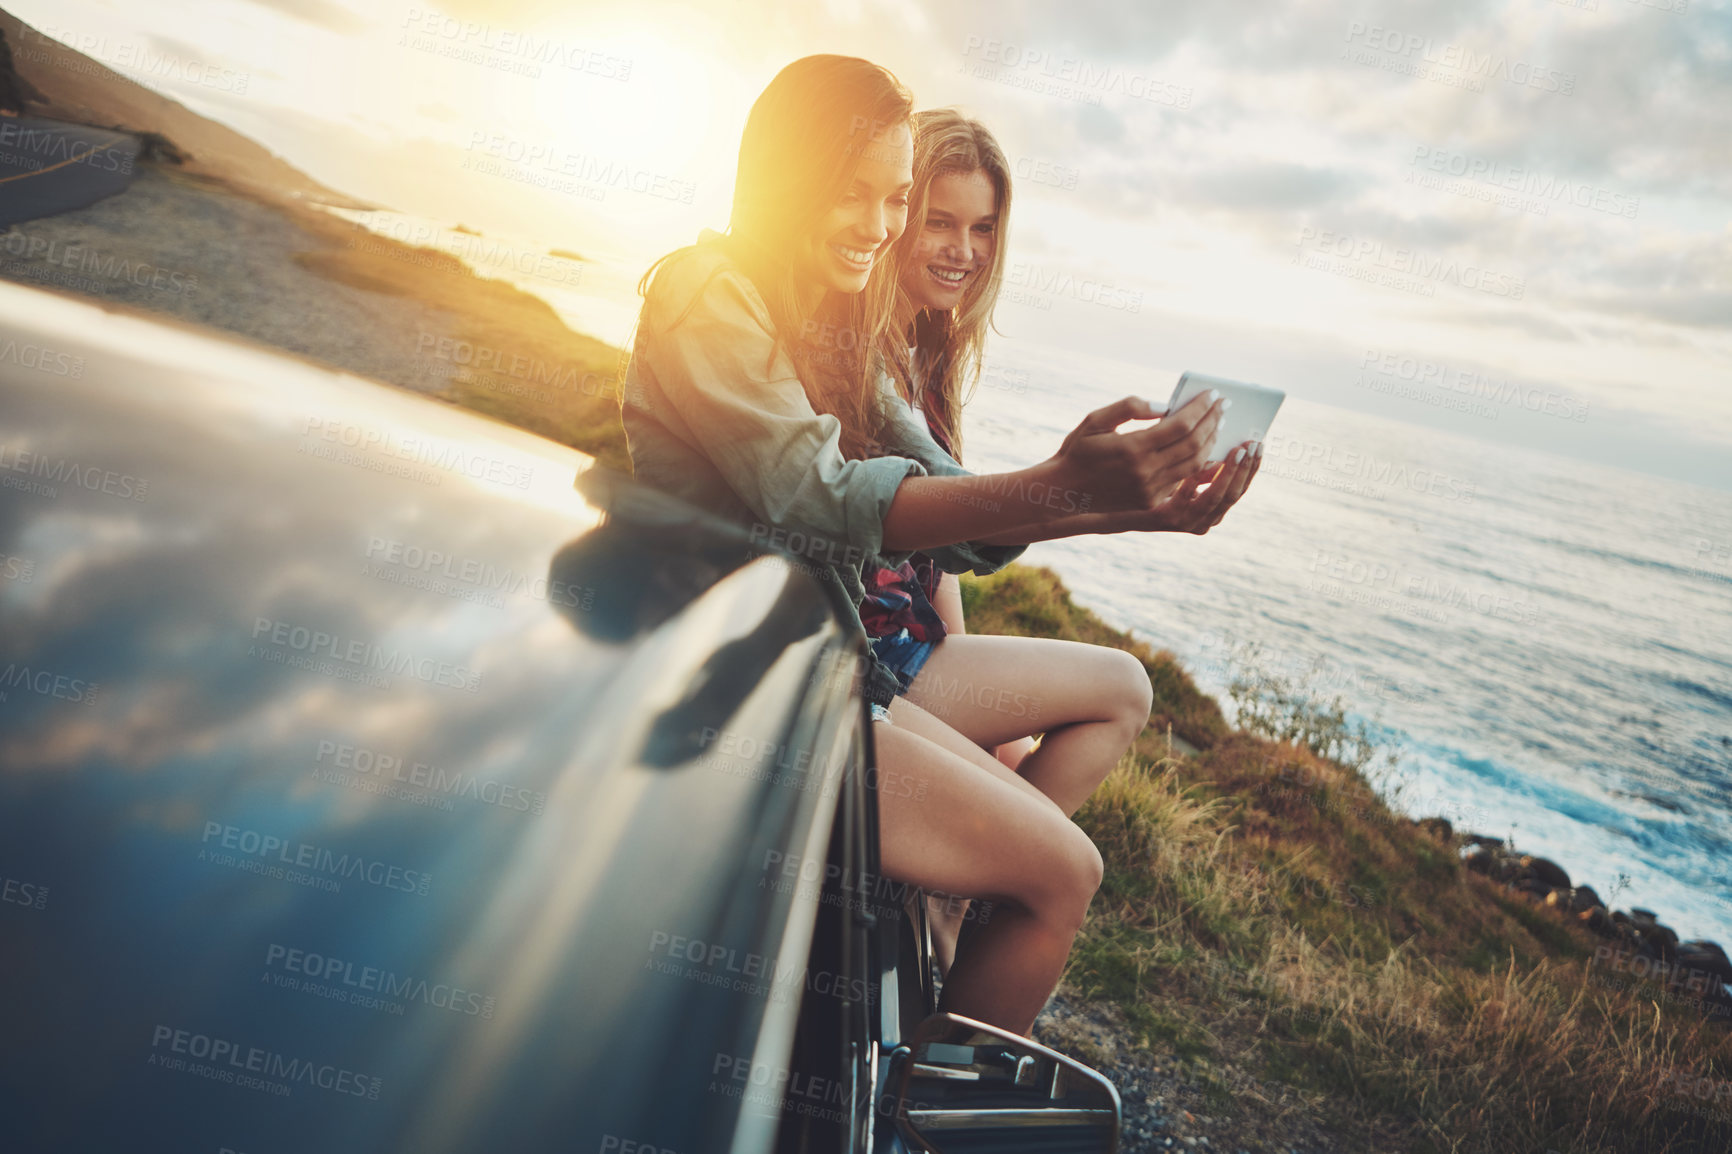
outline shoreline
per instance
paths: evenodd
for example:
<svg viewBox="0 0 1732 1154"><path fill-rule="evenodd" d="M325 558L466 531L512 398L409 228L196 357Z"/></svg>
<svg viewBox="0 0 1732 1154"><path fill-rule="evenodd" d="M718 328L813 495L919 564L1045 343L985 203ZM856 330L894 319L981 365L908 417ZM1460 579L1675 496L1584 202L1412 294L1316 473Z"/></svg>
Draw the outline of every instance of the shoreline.
<svg viewBox="0 0 1732 1154"><path fill-rule="evenodd" d="M1124 1090L1127 1150L1162 1149L1166 1139L1209 1137L1213 1149L1717 1152L1732 1146L1732 1132L1711 1110L1715 1094L1732 1094L1732 999L1710 994L1699 959L1636 914L1615 923L1555 862L1508 858L1439 819L1412 819L1391 809L1356 768L1230 726L1171 653L1156 650L1075 603L1052 571L1014 566L990 577L965 580L963 604L979 632L1060 637L1126 649L1145 664L1156 694L1151 727L1075 819L1098 845L1107 875L1037 1036L1111 1076ZM1166 729L1198 751L1175 757ZM1586 924L1598 908L1608 937Z"/></svg>
<svg viewBox="0 0 1732 1154"><path fill-rule="evenodd" d="M1403 822L1443 816L1457 829L1488 835L1512 828L1523 853L1562 862L1572 878L1595 874L1601 891L1636 908L1669 907L1658 919L1677 928L1680 937L1718 942L1732 953L1732 899L1717 897L1713 885L1664 884L1678 877L1674 852L1634 853L1620 868L1607 867L1595 857L1595 845L1612 843L1623 831L1597 826L1579 812L1604 800L1592 780L1573 785L1566 775L1541 777L1550 786L1569 792L1556 807L1510 787L1532 771L1502 757L1500 745L1484 756L1441 735L1402 743L1407 768L1387 773L1383 781L1404 783L1407 795L1379 796L1379 804ZM1204 631L1200 651L1187 648L1190 658L1173 657L1210 695L1225 703L1236 677L1280 681L1285 691L1308 694L1318 703L1357 696L1363 712L1348 711L1348 722L1407 739L1403 726L1388 719L1401 698L1391 692L1397 682L1406 685L1400 670L1375 670L1356 653L1347 653L1313 669L1317 685L1308 684L1300 658L1314 655L1296 648L1282 650L1280 641L1259 641L1272 656L1267 662L1243 662L1237 656L1247 642ZM1114 619L1136 614L1121 602L1116 613L1091 608L1087 600L1077 599L1075 609L1099 616L1116 634L1155 649L1162 648L1132 625L1119 626ZM1666 875L1646 894L1639 881L1619 887L1620 871ZM1064 582L1078 559L1066 556L1040 564ZM1498 803L1475 800L1483 787L1498 793ZM1637 796L1652 805L1673 808L1665 797ZM1491 770L1477 773L1474 764L1483 761ZM1117 588L1109 583L1105 598L1110 601ZM1708 853L1698 842L1691 853Z"/></svg>

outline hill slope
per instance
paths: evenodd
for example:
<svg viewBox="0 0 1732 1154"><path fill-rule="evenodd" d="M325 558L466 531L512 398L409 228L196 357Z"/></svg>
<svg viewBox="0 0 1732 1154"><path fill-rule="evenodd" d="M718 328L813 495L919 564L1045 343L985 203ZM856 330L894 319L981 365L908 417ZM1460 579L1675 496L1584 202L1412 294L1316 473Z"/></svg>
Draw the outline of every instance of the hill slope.
<svg viewBox="0 0 1732 1154"><path fill-rule="evenodd" d="M1107 875L1068 967L1063 994L1036 1031L1114 1076L1125 1096L1130 1151L1154 1148L1162 1134L1209 1138L1219 1151L1331 1147L1304 1136L1318 1123L1337 1134L1341 1149L1463 1154L1720 1153L1732 1148L1732 1038L1719 1018L1704 1021L1700 972L1625 951L1614 939L1537 894L1515 870L1479 872L1480 852L1462 858L1470 839L1435 820L1416 822L1391 810L1365 778L1377 752L1358 742L1329 705L1308 704L1304 688L1250 675L1235 692L1253 731L1233 729L1168 653L1156 652L1076 606L1051 572L1014 565L994 577L963 582L970 631L1068 637L1125 648L1143 661L1155 686L1154 723L1076 818L1102 850ZM1195 756L1172 756L1166 723L1202 748ZM1272 738L1292 727L1304 731L1303 741Z"/></svg>
<svg viewBox="0 0 1732 1154"><path fill-rule="evenodd" d="M6 76L0 52L0 98L10 94L31 115L120 130L147 139L132 187L99 203L29 221L0 254L0 278L101 299L110 307L137 309L227 331L321 363L422 392L573 446L615 469L630 470L617 406L621 351L569 328L544 300L503 281L479 276L450 252L410 246L347 223L316 206L370 207L323 186L253 141L127 78L0 11L0 23L16 72ZM48 257L73 251L83 254L78 270L68 270Z"/></svg>
<svg viewBox="0 0 1732 1154"><path fill-rule="evenodd" d="M120 130L146 137L198 175L213 177L272 200L303 199L362 209L370 206L326 188L256 142L157 93L93 59L41 33L0 8L0 30L8 44L25 110L40 116ZM11 78L0 78L1 90Z"/></svg>

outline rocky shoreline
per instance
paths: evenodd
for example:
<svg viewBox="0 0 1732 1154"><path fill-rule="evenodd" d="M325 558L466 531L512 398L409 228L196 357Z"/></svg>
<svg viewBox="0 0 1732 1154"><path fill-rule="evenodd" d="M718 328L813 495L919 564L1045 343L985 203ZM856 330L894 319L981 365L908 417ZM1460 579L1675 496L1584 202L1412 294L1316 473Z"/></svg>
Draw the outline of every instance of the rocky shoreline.
<svg viewBox="0 0 1732 1154"><path fill-rule="evenodd" d="M1130 1151L1199 1150L1233 1154L1275 1150L1281 1154L1331 1154L1344 1148L1337 1137L1316 1123L1302 1095L1284 1084L1262 1080L1230 1063L1209 1063L1207 1070L1140 1048L1127 1050L1121 1041L1130 1031L1113 1006L1084 999L1061 987L1038 1018L1033 1033L1035 1039L1084 1060L1112 1081L1121 1096L1123 1119L1121 1148ZM1649 983L1664 1001L1693 1007L1711 1022L1732 1028L1732 960L1718 943L1705 940L1684 941L1646 908L1610 909L1591 885L1574 885L1565 868L1547 858L1514 852L1502 838L1454 831L1447 819L1431 818L1416 823L1437 839L1461 847L1463 865L1561 918L1577 922L1605 940L1589 964L1597 988L1628 991ZM1235 1103L1224 1117L1220 1103L1224 1093Z"/></svg>
<svg viewBox="0 0 1732 1154"><path fill-rule="evenodd" d="M1444 818L1428 818L1418 824L1445 841L1459 837L1465 866L1563 918L1571 919L1606 941L1595 952L1590 966L1598 971L1602 986L1627 988L1650 982L1664 990L1669 1000L1696 1008L1709 1021L1732 1027L1732 961L1721 944L1708 940L1681 941L1676 931L1659 922L1654 912L1643 908L1611 909L1591 885L1574 885L1566 869L1551 860L1513 851L1504 839L1478 834L1456 834Z"/></svg>

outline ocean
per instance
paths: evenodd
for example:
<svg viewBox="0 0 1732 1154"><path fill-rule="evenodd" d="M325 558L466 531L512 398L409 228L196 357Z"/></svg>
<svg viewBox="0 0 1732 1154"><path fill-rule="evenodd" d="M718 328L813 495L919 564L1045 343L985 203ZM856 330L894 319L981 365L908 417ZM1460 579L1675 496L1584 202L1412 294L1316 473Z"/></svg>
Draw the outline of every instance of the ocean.
<svg viewBox="0 0 1732 1154"><path fill-rule="evenodd" d="M1732 943L1732 494L1427 429L1420 406L1410 424L1289 397L1269 434L1264 466L1243 501L1209 535L1149 534L1087 537L1032 545L1023 561L1054 568L1081 604L1175 655L1231 713L1227 684L1252 668L1303 685L1322 702L1336 698L1396 756L1397 807L1415 817L1442 815L1468 831L1511 838L1518 849L1553 859L1616 908L1649 907L1682 936ZM977 473L1017 468L1045 458L1086 411L1131 393L1163 404L1178 375L1000 339L964 418L965 463Z"/></svg>

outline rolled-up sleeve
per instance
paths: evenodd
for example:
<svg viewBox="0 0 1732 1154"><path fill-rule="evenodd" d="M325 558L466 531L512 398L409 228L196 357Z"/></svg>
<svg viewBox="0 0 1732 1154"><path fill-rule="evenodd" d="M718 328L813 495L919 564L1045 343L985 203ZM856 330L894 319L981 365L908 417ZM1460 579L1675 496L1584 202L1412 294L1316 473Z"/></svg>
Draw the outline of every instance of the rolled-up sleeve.
<svg viewBox="0 0 1732 1154"><path fill-rule="evenodd" d="M879 399L885 415L879 438L885 451L918 462L926 474L934 476L973 476L936 443L924 424L894 390L894 384L882 373L879 378ZM955 574L966 572L982 575L994 573L1022 555L1026 545L1004 546L965 541L950 545L922 549L943 571Z"/></svg>
<svg viewBox="0 0 1732 1154"><path fill-rule="evenodd" d="M902 455L850 461L840 451L841 424L835 416L814 412L788 356L775 345L767 312L748 281L733 268L711 266L701 284L673 296L691 300L683 315L639 344L674 415L692 445L705 455L737 496L764 524L764 529L806 534L811 543L794 547L797 552L850 550L861 560L881 553L884 518L904 477L926 473L920 462ZM689 287L693 272L679 270Z"/></svg>

